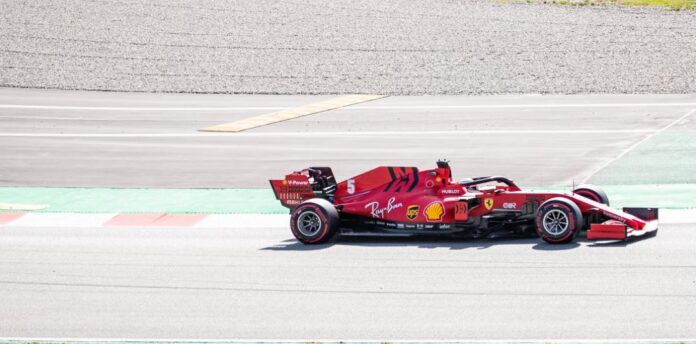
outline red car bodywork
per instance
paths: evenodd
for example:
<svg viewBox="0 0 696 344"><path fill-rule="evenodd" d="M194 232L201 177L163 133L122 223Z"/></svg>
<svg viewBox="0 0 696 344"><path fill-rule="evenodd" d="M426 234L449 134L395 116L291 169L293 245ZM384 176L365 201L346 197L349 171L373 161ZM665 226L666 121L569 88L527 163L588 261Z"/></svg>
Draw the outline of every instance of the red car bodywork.
<svg viewBox="0 0 696 344"><path fill-rule="evenodd" d="M480 237L513 225L528 225L536 220L538 225L538 208L546 201L557 198L564 198L576 204L582 214L588 239L615 239L620 240L657 231L657 208L626 208L622 211L609 207L593 193L571 192L533 191L522 190L512 181L503 177L483 177L453 183L450 167L446 162L438 162L438 168L420 171L414 167L379 167L348 179L339 183L335 182L330 168L311 168L289 174L283 180L270 180L277 199L285 206L292 210L303 202L317 197L326 199L337 208L341 221L341 233L426 234L478 233Z"/></svg>

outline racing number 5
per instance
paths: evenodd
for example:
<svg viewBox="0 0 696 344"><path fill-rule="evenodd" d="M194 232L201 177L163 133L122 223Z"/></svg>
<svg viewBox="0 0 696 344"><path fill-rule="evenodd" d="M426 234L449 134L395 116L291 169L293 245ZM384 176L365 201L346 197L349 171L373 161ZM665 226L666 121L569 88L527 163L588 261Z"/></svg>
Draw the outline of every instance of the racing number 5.
<svg viewBox="0 0 696 344"><path fill-rule="evenodd" d="M347 182L347 192L350 194L354 194L355 190L355 183L353 179L348 179Z"/></svg>

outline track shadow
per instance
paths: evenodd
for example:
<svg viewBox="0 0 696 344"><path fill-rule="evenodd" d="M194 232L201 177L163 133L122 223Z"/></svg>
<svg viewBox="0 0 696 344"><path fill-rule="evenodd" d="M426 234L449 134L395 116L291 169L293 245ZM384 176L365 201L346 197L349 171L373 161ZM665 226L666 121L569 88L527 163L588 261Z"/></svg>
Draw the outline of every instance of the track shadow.
<svg viewBox="0 0 696 344"><path fill-rule="evenodd" d="M541 241L534 246L532 249L546 251L557 251L570 249L582 246L597 248L625 247L655 236L650 234L638 237L632 237L625 240L589 240L586 238L586 234L582 233L571 243L558 245L549 244L545 242Z"/></svg>
<svg viewBox="0 0 696 344"><path fill-rule="evenodd" d="M532 246L532 249L542 251L561 251L578 248L582 245L576 241L570 243L562 244L552 244L542 241L539 238L536 242L536 245Z"/></svg>
<svg viewBox="0 0 696 344"><path fill-rule="evenodd" d="M283 242L276 245L262 248L261 250L278 251L311 251L322 250L330 247L334 245L334 241L323 244L319 244L311 245L304 244L294 239L290 239L288 240L284 240Z"/></svg>
<svg viewBox="0 0 696 344"><path fill-rule="evenodd" d="M654 236L649 235L632 238L626 241L589 241L583 232L574 242L563 244L550 244L543 241L539 238L515 238L505 237L490 239L466 239L446 237L429 237L425 236L403 237L339 236L327 243L316 245L305 245L294 239L287 239L273 246L265 247L260 250L283 251L312 251L326 249L336 245L372 247L405 247L409 246L427 249L442 248L448 248L452 250L475 249L487 249L494 246L507 245L530 245L531 249L542 251L561 251L575 249L582 246L598 248L624 247Z"/></svg>
<svg viewBox="0 0 696 344"><path fill-rule="evenodd" d="M452 250L473 249L486 249L494 246L507 245L529 245L538 243L539 238L522 238L470 239L445 238L433 237L380 237L358 236L338 236L328 243L317 245L306 245L292 239L283 241L276 245L263 248L260 250L283 251L308 251L325 249L336 245L349 246L376 247L416 247L425 249L444 248L448 248Z"/></svg>
<svg viewBox="0 0 696 344"><path fill-rule="evenodd" d="M647 239L656 237L657 232L651 233L636 237L631 237L626 240L622 241L590 241L585 239L585 241L589 243L587 246L590 247L625 247L642 241Z"/></svg>

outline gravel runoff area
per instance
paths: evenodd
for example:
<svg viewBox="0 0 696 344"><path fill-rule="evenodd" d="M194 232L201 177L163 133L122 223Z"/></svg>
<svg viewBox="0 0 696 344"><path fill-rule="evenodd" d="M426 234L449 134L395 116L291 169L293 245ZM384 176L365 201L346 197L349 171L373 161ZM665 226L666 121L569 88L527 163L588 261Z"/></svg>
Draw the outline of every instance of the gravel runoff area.
<svg viewBox="0 0 696 344"><path fill-rule="evenodd" d="M265 0L244 1L122 0L0 0L0 86L129 91L297 94L364 93L392 94L595 93L696 93L696 11L675 11L656 8L584 7L469 0L399 1L287 1Z"/></svg>

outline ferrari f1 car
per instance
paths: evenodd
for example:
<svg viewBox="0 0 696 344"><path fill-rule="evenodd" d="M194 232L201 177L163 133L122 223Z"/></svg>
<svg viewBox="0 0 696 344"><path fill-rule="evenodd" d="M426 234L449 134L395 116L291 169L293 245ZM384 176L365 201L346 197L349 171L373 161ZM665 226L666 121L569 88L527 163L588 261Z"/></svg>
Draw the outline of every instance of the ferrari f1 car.
<svg viewBox="0 0 696 344"><path fill-rule="evenodd" d="M338 233L345 235L383 235L402 236L425 235L459 235L471 238L484 238L508 234L518 236L537 235L548 243L557 244L570 243L581 231L586 230L588 239L626 240L630 237L656 233L658 224L658 208L625 208L621 211L610 207L607 195L598 187L591 185L580 185L570 192L524 191L508 178L497 176L480 177L453 182L450 166L447 161L438 161L436 169L420 171L415 167L379 167L338 183L329 167L313 167L289 174L284 179L270 181L276 197L282 205L291 209L290 225L293 235L304 244L324 243Z"/></svg>

